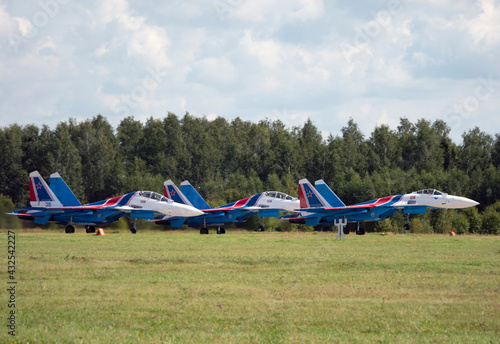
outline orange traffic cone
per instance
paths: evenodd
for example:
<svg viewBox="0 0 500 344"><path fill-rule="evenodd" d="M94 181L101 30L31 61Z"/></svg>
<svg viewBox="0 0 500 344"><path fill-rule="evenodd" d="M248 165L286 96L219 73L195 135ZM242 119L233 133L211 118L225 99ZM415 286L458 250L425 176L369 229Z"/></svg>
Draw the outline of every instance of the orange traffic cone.
<svg viewBox="0 0 500 344"><path fill-rule="evenodd" d="M104 236L105 234L103 229L102 228L98 228L96 234L96 236Z"/></svg>

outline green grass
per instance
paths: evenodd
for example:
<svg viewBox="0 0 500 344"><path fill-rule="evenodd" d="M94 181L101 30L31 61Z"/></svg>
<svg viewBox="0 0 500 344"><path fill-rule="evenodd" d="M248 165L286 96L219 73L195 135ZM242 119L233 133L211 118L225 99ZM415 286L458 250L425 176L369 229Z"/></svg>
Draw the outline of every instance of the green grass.
<svg viewBox="0 0 500 344"><path fill-rule="evenodd" d="M130 233L107 231L104 238L78 232L70 236L57 231L24 231L16 230L17 291L16 298L17 334L15 338L8 335L4 319L0 342L37 343L269 343L498 343L500 318L500 236L388 235L373 234L362 236L349 235L344 242L334 241L336 233L255 233L230 231L225 235L202 236L192 231ZM2 287L1 318L7 318L7 281ZM6 243L8 233L2 232Z"/></svg>

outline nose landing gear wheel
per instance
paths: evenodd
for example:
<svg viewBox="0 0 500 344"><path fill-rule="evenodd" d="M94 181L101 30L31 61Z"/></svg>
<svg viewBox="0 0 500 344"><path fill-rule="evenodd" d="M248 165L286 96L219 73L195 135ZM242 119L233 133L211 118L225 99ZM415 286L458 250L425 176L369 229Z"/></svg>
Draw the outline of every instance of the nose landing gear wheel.
<svg viewBox="0 0 500 344"><path fill-rule="evenodd" d="M74 226L70 225L69 225L65 228L65 232L68 234L74 233L75 231L75 230Z"/></svg>

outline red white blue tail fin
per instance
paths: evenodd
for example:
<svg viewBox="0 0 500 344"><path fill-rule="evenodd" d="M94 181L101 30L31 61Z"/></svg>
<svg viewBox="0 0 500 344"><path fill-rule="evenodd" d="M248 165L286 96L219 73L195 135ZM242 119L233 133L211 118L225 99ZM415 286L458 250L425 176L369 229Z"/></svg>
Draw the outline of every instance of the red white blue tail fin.
<svg viewBox="0 0 500 344"><path fill-rule="evenodd" d="M63 205L61 203L54 193L48 186L47 184L41 176L38 171L30 172L29 178L30 196L30 205L33 207L60 207Z"/></svg>
<svg viewBox="0 0 500 344"><path fill-rule="evenodd" d="M190 202L174 183L170 180L164 182L164 193L165 197L166 197L174 201L174 202L192 206L191 202Z"/></svg>
<svg viewBox="0 0 500 344"><path fill-rule="evenodd" d="M325 199L310 183L307 179L301 179L299 182L299 192L300 208L304 209L309 208L326 207L330 207L330 205Z"/></svg>

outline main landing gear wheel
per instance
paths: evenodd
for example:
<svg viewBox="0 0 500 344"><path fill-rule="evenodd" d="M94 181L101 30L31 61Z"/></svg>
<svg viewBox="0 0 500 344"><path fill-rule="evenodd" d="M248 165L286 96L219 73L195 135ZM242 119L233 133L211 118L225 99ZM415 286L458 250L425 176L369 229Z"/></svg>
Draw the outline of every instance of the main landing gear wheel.
<svg viewBox="0 0 500 344"><path fill-rule="evenodd" d="M365 235L365 229L361 227L360 226L359 221L357 224L356 235Z"/></svg>
<svg viewBox="0 0 500 344"><path fill-rule="evenodd" d="M409 214L406 214L407 225L406 223L403 228L407 231L410 230L411 226L410 225L410 218Z"/></svg>
<svg viewBox="0 0 500 344"><path fill-rule="evenodd" d="M75 230L74 226L70 225L69 225L65 228L65 232L68 234L74 233L75 231Z"/></svg>
<svg viewBox="0 0 500 344"><path fill-rule="evenodd" d="M96 230L95 226L86 226L86 233L95 233L96 231Z"/></svg>
<svg viewBox="0 0 500 344"><path fill-rule="evenodd" d="M128 223L130 224L130 228L129 229L132 234L136 234L137 232L137 223L136 225L137 220L138 219L134 218Z"/></svg>
<svg viewBox="0 0 500 344"><path fill-rule="evenodd" d="M209 234L208 228L206 227L204 227L200 229L200 234Z"/></svg>
<svg viewBox="0 0 500 344"><path fill-rule="evenodd" d="M217 230L217 234L225 234L225 228L223 227L218 227Z"/></svg>

